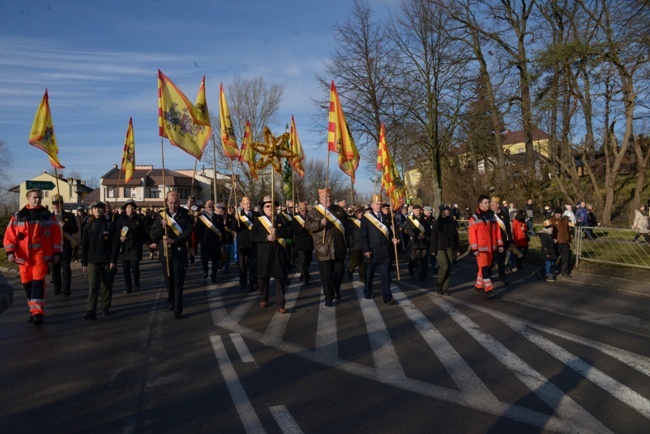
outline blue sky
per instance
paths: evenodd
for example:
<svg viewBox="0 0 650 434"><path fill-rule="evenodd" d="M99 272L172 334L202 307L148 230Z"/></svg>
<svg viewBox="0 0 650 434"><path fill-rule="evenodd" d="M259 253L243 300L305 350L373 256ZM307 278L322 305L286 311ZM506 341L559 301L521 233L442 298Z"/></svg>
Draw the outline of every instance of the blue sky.
<svg viewBox="0 0 650 434"><path fill-rule="evenodd" d="M194 100L201 78L205 74L208 104L214 114L218 108L219 82L228 86L237 75L246 78L263 77L267 84L284 84L285 92L279 115L279 125L269 125L273 131L281 131L294 114L307 158L326 158L325 148L316 145L323 140L311 132L318 127L312 123L317 110L311 99L321 96L315 78L334 49L332 29L336 22L343 22L350 14L351 0L113 0L109 1L37 0L0 0L0 137L10 149L14 164L8 171L13 185L51 169L46 154L28 144L29 132L44 90L48 89L60 160L67 170L81 174L82 178L99 177L120 160L129 117L133 117L136 145L136 162L160 167L161 161L157 121L157 69L161 70ZM174 147L165 139L165 167L173 169L192 168L193 158ZM381 16L398 4L398 0L369 0ZM367 173L357 173L357 190L372 190Z"/></svg>

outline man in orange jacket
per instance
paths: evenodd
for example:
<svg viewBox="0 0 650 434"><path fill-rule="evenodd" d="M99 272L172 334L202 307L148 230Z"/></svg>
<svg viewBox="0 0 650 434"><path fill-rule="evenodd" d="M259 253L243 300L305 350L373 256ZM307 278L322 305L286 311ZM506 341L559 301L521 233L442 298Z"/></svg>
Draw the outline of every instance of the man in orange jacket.
<svg viewBox="0 0 650 434"><path fill-rule="evenodd" d="M61 251L61 230L59 224L49 211L41 206L42 192L36 188L27 192L26 197L29 203L18 212L13 215L5 232L4 245L8 260L20 264L21 281L26 293L31 316L29 321L39 325L43 322L45 299L45 277L47 273L49 262L59 263Z"/></svg>
<svg viewBox="0 0 650 434"><path fill-rule="evenodd" d="M498 223L493 213L490 209L490 197L483 195L478 198L478 207L473 215L469 218L468 234L471 249L477 259L478 269L477 277L475 285L475 292L484 294L489 298L493 298L493 286L491 278L491 272L493 259L493 255L495 251L503 252L503 241Z"/></svg>

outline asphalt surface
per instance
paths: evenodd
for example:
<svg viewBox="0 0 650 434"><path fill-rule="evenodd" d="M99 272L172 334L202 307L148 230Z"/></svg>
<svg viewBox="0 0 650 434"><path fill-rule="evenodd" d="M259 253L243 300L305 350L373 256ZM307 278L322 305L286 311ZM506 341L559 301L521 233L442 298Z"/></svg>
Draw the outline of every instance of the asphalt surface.
<svg viewBox="0 0 650 434"><path fill-rule="evenodd" d="M87 295L85 275L75 263L71 298L47 294L45 324L31 325L25 299L15 277L8 276L16 286L14 307L0 316L0 367L0 431L4 433L233 433L258 432L353 433L613 432L620 433L647 432L650 416L650 314L647 281L615 279L575 272L573 278L551 283L541 280L532 266L509 275L510 285L497 284L497 297L489 301L473 293L474 263L467 257L453 271L451 297L430 293L434 282L408 278L405 263L392 284L398 306L383 304L377 281L373 300L364 300L359 281L344 279L342 300L331 309L324 306L314 263L311 288L302 288L294 273L287 291L287 315L276 313L273 294L269 308L259 308L257 294L241 291L235 273L220 275L215 285L203 279L200 267L188 268L184 318L177 320L168 309L159 261L142 261L142 291L123 295L121 271L116 279L111 315L92 322L83 320Z"/></svg>

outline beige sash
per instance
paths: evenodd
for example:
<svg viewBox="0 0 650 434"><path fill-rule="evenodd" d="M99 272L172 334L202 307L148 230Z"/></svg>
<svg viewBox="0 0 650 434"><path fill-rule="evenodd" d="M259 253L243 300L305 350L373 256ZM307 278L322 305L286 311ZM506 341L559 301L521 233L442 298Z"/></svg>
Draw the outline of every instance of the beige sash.
<svg viewBox="0 0 650 434"><path fill-rule="evenodd" d="M199 218L207 227L221 239L222 238L222 234L220 231L211 221L205 214L200 214Z"/></svg>
<svg viewBox="0 0 650 434"><path fill-rule="evenodd" d="M183 231L179 224L167 213L165 215L167 219L167 221L176 235L177 236L182 235Z"/></svg>
<svg viewBox="0 0 650 434"><path fill-rule="evenodd" d="M239 217L242 222L246 225L249 230L252 228L253 224L248 218L245 214L239 213Z"/></svg>
<svg viewBox="0 0 650 434"><path fill-rule="evenodd" d="M414 218L410 215L408 218L416 227L420 232L424 234L425 233L425 229L419 220L418 220Z"/></svg>
<svg viewBox="0 0 650 434"><path fill-rule="evenodd" d="M356 226L360 228L361 224L361 221L353 217L350 217L350 219Z"/></svg>
<svg viewBox="0 0 650 434"><path fill-rule="evenodd" d="M303 228L305 224L305 220L298 214L297 213L294 217L299 223Z"/></svg>
<svg viewBox="0 0 650 434"><path fill-rule="evenodd" d="M62 231L64 238L68 240L73 248L75 247L77 243L75 241L73 237L68 233L64 231Z"/></svg>
<svg viewBox="0 0 650 434"><path fill-rule="evenodd" d="M382 223L371 213L367 213L363 215L366 218L379 230L386 236L386 238L390 240L388 228Z"/></svg>
<svg viewBox="0 0 650 434"><path fill-rule="evenodd" d="M336 216L335 216L321 204L318 204L315 208L329 220L341 233L341 234L345 236L345 230L342 223L338 220Z"/></svg>
<svg viewBox="0 0 650 434"><path fill-rule="evenodd" d="M270 235L271 233L271 229L273 226L270 220L265 216L264 216L257 217ZM276 236L276 241L284 248L286 248L286 241L284 238L280 238Z"/></svg>

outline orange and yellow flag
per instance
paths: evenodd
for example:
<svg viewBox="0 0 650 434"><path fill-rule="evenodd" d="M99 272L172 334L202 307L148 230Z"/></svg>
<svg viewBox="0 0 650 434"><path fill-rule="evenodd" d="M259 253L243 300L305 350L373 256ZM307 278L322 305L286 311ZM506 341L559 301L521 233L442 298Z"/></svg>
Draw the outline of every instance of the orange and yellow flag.
<svg viewBox="0 0 650 434"><path fill-rule="evenodd" d="M293 114L291 119L290 138L290 143L291 151L296 156L292 159L291 164L294 170L300 177L304 177L304 170L302 161L306 158L305 157L300 140L298 136L296 125Z"/></svg>
<svg viewBox="0 0 650 434"><path fill-rule="evenodd" d="M201 158L205 143L200 144L206 129L210 128L209 122L197 107L193 104L189 100L172 81L159 70L158 77L159 121L159 136L168 138L171 144L180 148L197 159ZM206 144L209 137L209 133L205 138ZM200 88L199 97L201 92Z"/></svg>
<svg viewBox="0 0 650 434"><path fill-rule="evenodd" d="M223 86L221 83L220 90L220 126L223 150L225 155L232 160L239 158L239 153L232 123Z"/></svg>
<svg viewBox="0 0 650 434"><path fill-rule="evenodd" d="M195 103L195 106L197 110L198 122L203 124L206 128L199 129L195 137L195 141L199 147L202 156L206 146L212 134L211 120L210 117L207 103L205 87L205 76L203 76L202 80ZM197 158L201 160L201 157Z"/></svg>
<svg viewBox="0 0 650 434"><path fill-rule="evenodd" d="M31 130L29 138L29 143L47 153L51 165L58 169L64 169L58 158L58 148L53 126L49 104L48 90L46 89L42 100L37 110L36 115Z"/></svg>
<svg viewBox="0 0 650 434"><path fill-rule="evenodd" d="M126 184L132 179L135 169L135 149L134 134L132 118L130 118L129 123L126 134L125 142L123 152L121 167L121 171L125 174L124 178Z"/></svg>
<svg viewBox="0 0 650 434"><path fill-rule="evenodd" d="M332 152L337 152L338 156L339 166L343 172L349 175L354 183L355 179L355 173L359 163L359 154L346 122L334 81L332 81L330 95L329 121L328 136L328 150Z"/></svg>
<svg viewBox="0 0 650 434"><path fill-rule="evenodd" d="M239 155L239 161L248 164L250 172L254 179L258 180L258 175L256 171L255 162L255 154L254 149L252 145L252 129L249 121L247 121L245 128L243 141Z"/></svg>
<svg viewBox="0 0 650 434"><path fill-rule="evenodd" d="M381 123L378 147L378 155L376 167L377 170L381 171L381 187L391 198L393 204L399 204L405 195L405 187L402 181L393 158L391 158L390 152L388 149L385 138L385 128L383 123Z"/></svg>

